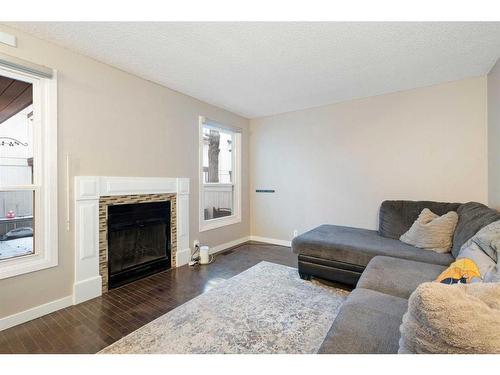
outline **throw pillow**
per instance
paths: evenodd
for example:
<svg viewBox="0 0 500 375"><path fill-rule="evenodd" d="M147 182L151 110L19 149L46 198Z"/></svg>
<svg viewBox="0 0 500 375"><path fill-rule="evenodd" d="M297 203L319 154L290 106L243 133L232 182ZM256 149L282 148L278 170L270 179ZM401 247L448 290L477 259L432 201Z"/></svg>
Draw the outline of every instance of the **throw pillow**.
<svg viewBox="0 0 500 375"><path fill-rule="evenodd" d="M463 252L464 248L469 247L474 244L477 249L480 250L490 257L494 262L498 261L500 249L500 219L484 227L480 230L473 236L467 241L463 245L460 250L459 255Z"/></svg>
<svg viewBox="0 0 500 375"><path fill-rule="evenodd" d="M500 353L500 289L500 284L494 283L481 283L446 285L432 282L421 284L410 296L408 304L408 310L403 317L403 321L400 327L401 334L398 353L450 353Z"/></svg>
<svg viewBox="0 0 500 375"><path fill-rule="evenodd" d="M500 283L500 265L498 262L496 266L496 267L487 272L483 279L485 283L486 282L489 282Z"/></svg>
<svg viewBox="0 0 500 375"><path fill-rule="evenodd" d="M497 275L499 271L498 263L499 257L498 253L500 250L500 221L496 221L480 229L477 233L464 243L459 252L457 259L470 259L476 264L479 270L482 280L488 282L495 281L498 277Z"/></svg>
<svg viewBox="0 0 500 375"><path fill-rule="evenodd" d="M400 237L400 240L405 243L427 250L432 250L441 253L449 252L451 248L453 234L458 221L458 216L456 212L451 211L441 216L435 214L425 207L420 214L409 230Z"/></svg>
<svg viewBox="0 0 500 375"><path fill-rule="evenodd" d="M452 255L456 258L463 244L485 226L493 222L500 220L500 212L497 211L477 202L471 202L461 205L457 210L459 218L456 230L454 234L453 242Z"/></svg>

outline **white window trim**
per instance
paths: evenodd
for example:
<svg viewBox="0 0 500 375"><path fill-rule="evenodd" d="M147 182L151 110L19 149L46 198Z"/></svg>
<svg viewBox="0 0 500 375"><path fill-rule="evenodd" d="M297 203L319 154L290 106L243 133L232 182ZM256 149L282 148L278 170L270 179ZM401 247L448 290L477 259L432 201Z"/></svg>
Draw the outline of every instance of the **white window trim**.
<svg viewBox="0 0 500 375"><path fill-rule="evenodd" d="M4 74L27 81L33 82L33 95L39 96L39 103L35 103L34 110L41 114L39 129L35 137L40 147L36 147L34 159L40 166L35 170L36 178L33 184L25 187L15 186L10 187L6 186L0 187L1 191L18 190L34 190L39 197L35 202L35 210L34 219L35 231L34 244L35 254L7 259L0 261L0 280L56 266L58 265L58 208L57 183L58 179L57 168L57 72L53 71L52 78L31 74L7 67L0 66L0 74Z"/></svg>
<svg viewBox="0 0 500 375"><path fill-rule="evenodd" d="M240 132L233 132L234 138L233 158L234 162L233 175L233 184L234 188L233 195L233 214L229 216L208 220L204 219L203 170L203 126L206 118L200 115L199 120L199 182L198 186L199 190L199 232L202 232L219 228L229 225L240 223L242 221L241 216L241 161L241 149L242 145L241 134Z"/></svg>

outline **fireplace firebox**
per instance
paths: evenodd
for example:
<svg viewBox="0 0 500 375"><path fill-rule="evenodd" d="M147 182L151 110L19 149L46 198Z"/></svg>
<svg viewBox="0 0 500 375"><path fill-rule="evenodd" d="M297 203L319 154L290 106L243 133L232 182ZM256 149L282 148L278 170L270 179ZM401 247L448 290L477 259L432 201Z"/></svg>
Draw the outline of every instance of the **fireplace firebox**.
<svg viewBox="0 0 500 375"><path fill-rule="evenodd" d="M154 202L113 205L108 207L108 259L109 289L114 288L138 279L171 268L171 230L170 201Z"/></svg>

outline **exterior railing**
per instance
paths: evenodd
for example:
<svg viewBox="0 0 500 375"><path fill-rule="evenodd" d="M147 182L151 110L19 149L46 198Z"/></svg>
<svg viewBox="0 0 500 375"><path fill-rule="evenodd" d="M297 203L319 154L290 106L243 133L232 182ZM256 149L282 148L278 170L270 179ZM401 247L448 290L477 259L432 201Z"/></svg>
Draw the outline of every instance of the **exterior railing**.
<svg viewBox="0 0 500 375"><path fill-rule="evenodd" d="M211 219L220 216L229 216L233 211L233 184L208 183L203 185L205 219Z"/></svg>

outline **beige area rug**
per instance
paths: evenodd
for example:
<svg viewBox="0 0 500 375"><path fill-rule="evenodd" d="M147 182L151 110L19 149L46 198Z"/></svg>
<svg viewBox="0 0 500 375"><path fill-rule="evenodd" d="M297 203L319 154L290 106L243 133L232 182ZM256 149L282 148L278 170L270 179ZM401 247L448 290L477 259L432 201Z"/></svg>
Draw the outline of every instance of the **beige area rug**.
<svg viewBox="0 0 500 375"><path fill-rule="evenodd" d="M104 349L100 353L114 354L147 353L316 353L334 320L341 305L348 293L343 290L313 282L300 280L297 269L268 262L261 262L253 267L223 282L207 292L191 300L142 327Z"/></svg>

